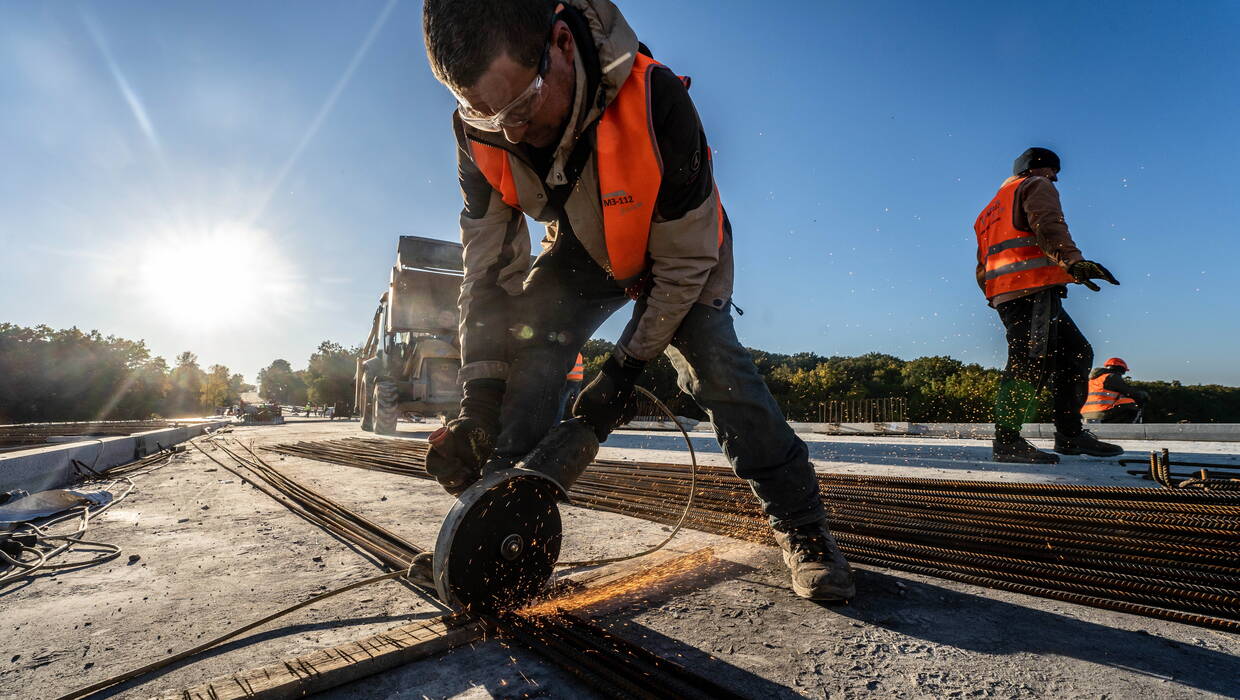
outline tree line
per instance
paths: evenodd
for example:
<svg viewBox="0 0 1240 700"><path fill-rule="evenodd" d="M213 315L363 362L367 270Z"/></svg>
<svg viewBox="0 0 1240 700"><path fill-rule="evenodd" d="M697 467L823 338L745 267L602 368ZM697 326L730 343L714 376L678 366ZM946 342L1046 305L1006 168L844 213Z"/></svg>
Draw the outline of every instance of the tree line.
<svg viewBox="0 0 1240 700"><path fill-rule="evenodd" d="M908 405L908 420L918 422L957 422L986 423L993 420L993 402L1001 371L974 363L968 364L947 356L930 356L907 360L879 352L856 356L824 356L809 352L783 354L750 348L753 360L789 421L817 421L821 413L821 404L833 400L904 398ZM1147 422L1240 423L1240 388L1217 385L1183 385L1177 381L1129 381L1131 385L1151 394L1143 419ZM676 371L664 355L649 364L639 383L664 401L676 414L699 419L706 417L696 404L676 386ZM598 371L615 346L610 342L594 339L587 342L582 351L586 369L586 383ZM1050 423L1052 404L1049 390L1042 393L1037 420Z"/></svg>
<svg viewBox="0 0 1240 700"><path fill-rule="evenodd" d="M255 389L244 381L243 376L218 363L202 369L194 352L180 353L171 367L163 357L153 356L144 343L75 328L55 330L43 325L31 328L0 322L0 423L61 421L128 420L200 416L222 406L234 404L244 392Z"/></svg>
<svg viewBox="0 0 1240 700"><path fill-rule="evenodd" d="M261 398L283 405L333 405L339 402L344 402L351 406L354 399L354 385L357 359L361 348L346 348L335 342L323 341L309 359L305 369L295 371L288 360L278 358L258 373L258 391Z"/></svg>
<svg viewBox="0 0 1240 700"><path fill-rule="evenodd" d="M203 370L193 352L180 353L171 367L162 357L152 356L145 343L76 329L54 330L46 326L27 328L0 322L0 422L168 418L198 416L238 401L241 394L256 389L223 365L214 364ZM1000 371L938 355L907 360L878 352L848 358L810 353L782 354L750 349L758 368L789 420L818 421L823 401L903 397L907 402L909 420L921 422L990 422ZM351 405L358 348L324 340L310 356L303 369L295 369L287 359L276 359L258 373L258 393L266 400L285 405L331 405L341 401ZM1179 382L1131 381L1151 395L1144 419L1148 422L1240 422L1240 388L1215 385L1183 385ZM640 382L679 415L705 418L695 403L677 387L675 370L665 356L651 363ZM587 383L615 347L612 343L595 339L583 347ZM1050 401L1048 392L1041 403L1039 420L1049 421Z"/></svg>

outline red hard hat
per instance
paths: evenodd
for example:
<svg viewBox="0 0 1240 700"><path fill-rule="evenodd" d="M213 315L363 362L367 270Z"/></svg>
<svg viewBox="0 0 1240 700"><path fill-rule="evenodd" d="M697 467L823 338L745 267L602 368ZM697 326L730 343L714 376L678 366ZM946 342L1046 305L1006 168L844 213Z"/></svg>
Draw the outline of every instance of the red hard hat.
<svg viewBox="0 0 1240 700"><path fill-rule="evenodd" d="M1105 360L1104 367L1119 367L1128 372L1129 368L1123 359L1116 357Z"/></svg>

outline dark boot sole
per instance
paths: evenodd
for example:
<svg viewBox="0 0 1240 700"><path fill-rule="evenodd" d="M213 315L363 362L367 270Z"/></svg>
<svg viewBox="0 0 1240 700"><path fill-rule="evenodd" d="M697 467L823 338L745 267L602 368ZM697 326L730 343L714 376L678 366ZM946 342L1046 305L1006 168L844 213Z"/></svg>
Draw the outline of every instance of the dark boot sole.
<svg viewBox="0 0 1240 700"><path fill-rule="evenodd" d="M799 585L795 579L791 580L793 590L799 597L820 602L842 602L852 599L855 595L855 584L849 576L850 580L847 586L842 588L833 586L809 587ZM791 568L788 551L780 550L786 568Z"/></svg>
<svg viewBox="0 0 1240 700"><path fill-rule="evenodd" d="M992 455L992 461L999 463L1026 464L1044 464L1049 465L1058 464L1059 460L1052 455L1046 455L1053 459L1039 459L1017 456L1004 456Z"/></svg>
<svg viewBox="0 0 1240 700"><path fill-rule="evenodd" d="M1106 458L1119 456L1123 454L1124 450L1105 452L1092 452L1074 448L1054 448L1054 452L1065 455L1072 456L1084 455L1089 456Z"/></svg>
<svg viewBox="0 0 1240 700"><path fill-rule="evenodd" d="M793 590L799 597L820 602L843 602L852 599L856 594L855 584L851 584L846 588L817 589L800 587L794 583Z"/></svg>

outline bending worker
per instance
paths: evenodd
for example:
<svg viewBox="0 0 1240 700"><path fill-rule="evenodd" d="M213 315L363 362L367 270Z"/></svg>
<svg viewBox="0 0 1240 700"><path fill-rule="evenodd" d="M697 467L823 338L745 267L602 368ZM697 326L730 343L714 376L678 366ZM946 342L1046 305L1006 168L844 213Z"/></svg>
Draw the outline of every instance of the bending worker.
<svg viewBox="0 0 1240 700"><path fill-rule="evenodd" d="M1102 367L1093 369L1090 374L1086 401L1081 410L1082 417L1089 422L1114 423L1134 423L1138 421L1145 403L1148 399L1148 392L1134 388L1127 383L1123 376L1130 369L1122 358L1109 358Z"/></svg>
<svg viewBox="0 0 1240 700"><path fill-rule="evenodd" d="M432 72L459 100L453 119L464 208L460 219L465 269L460 298L463 397L460 417L447 424L426 466L452 494L478 479L480 469L494 470L525 456L553 426L565 376L581 346L610 315L635 298L634 312L613 353L578 398L572 410L604 439L617 425L645 365L665 351L677 371L679 385L706 410L735 473L748 481L769 518L798 594L817 599L845 599L854 595L852 572L829 532L815 474L804 443L793 433L733 328L730 311L733 277L732 231L713 179L710 150L684 80L654 60L614 4L601 0L425 0L424 34ZM530 265L526 215L546 225L541 255Z"/></svg>
<svg viewBox="0 0 1240 700"><path fill-rule="evenodd" d="M1014 161L1013 176L1007 179L974 223L978 244L976 278L989 303L996 310L1006 330L1008 358L996 397L993 460L1001 462L1054 464L1060 461L1056 455L1040 451L1019 435L1022 425L1034 416L1042 387L1049 381L1053 394L1054 450L1060 454L1108 457L1123 453L1121 446L1102 442L1082 426L1081 408L1085 401L1086 376L1093 362L1093 349L1061 305L1069 283L1080 283L1097 292L1101 288L1091 280L1100 279L1117 286L1119 282L1100 264L1084 259L1069 232L1054 183L1061 168L1058 156L1047 148L1028 148Z"/></svg>

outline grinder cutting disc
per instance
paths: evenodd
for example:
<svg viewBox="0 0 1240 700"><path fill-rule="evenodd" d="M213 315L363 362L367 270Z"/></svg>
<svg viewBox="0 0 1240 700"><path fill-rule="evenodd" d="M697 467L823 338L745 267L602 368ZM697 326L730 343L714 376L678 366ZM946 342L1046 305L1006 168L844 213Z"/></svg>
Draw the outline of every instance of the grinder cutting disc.
<svg viewBox="0 0 1240 700"><path fill-rule="evenodd" d="M537 594L550 578L559 555L562 537L562 525L556 501L563 493L557 483L539 473L517 467L487 475L463 492L444 520L435 545L433 560L434 580L441 599L453 607L485 612L519 605Z"/></svg>

